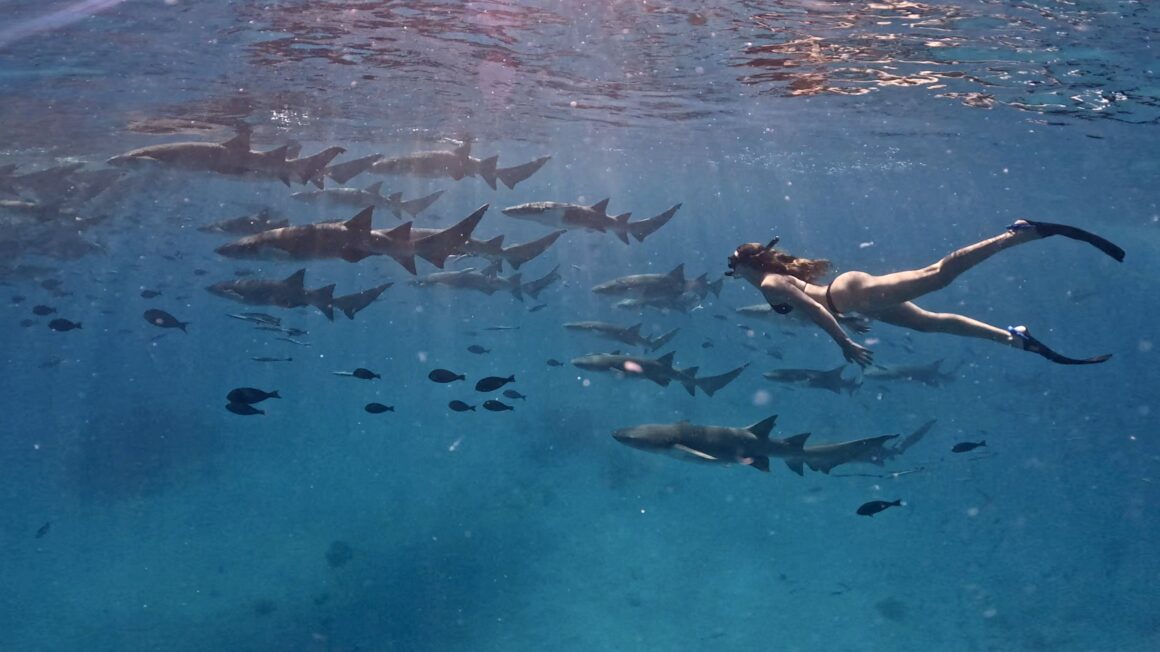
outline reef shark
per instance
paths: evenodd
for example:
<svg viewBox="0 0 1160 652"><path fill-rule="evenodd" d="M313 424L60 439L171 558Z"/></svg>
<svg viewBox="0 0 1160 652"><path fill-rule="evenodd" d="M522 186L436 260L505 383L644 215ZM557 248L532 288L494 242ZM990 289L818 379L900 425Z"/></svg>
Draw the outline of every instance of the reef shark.
<svg viewBox="0 0 1160 652"><path fill-rule="evenodd" d="M404 175L434 178L450 178L457 181L467 177L481 176L492 189L496 188L498 155L481 160L470 156L472 144L466 143L449 152L445 150L418 152L399 157L378 159L369 168L370 172L385 175Z"/></svg>
<svg viewBox="0 0 1160 652"><path fill-rule="evenodd" d="M858 462L881 466L893 456L891 449L884 448L885 443L899 436L894 434L804 448L800 453L784 456L784 460L788 467L799 475L804 475L803 464L814 470L827 474L834 468L843 464Z"/></svg>
<svg viewBox="0 0 1160 652"><path fill-rule="evenodd" d="M607 212L608 198L589 206L551 201L532 202L509 207L502 210L504 214L516 219L534 222L557 229L584 230L614 233L624 244L630 244L630 234L639 242L669 221L682 204L677 204L658 216L636 222L630 222L631 212L610 216Z"/></svg>
<svg viewBox="0 0 1160 652"><path fill-rule="evenodd" d="M952 383L956 378L957 368L944 373L939 369L944 359L939 359L930 363L921 365L898 365L894 366L872 365L863 370L863 377L870 380L881 381L910 381L936 387Z"/></svg>
<svg viewBox="0 0 1160 652"><path fill-rule="evenodd" d="M313 224L272 229L248 236L219 247L215 251L226 258L268 260L311 260L340 258L349 262L356 262L387 249L392 238L390 234L376 234L372 229L373 207L368 207L346 221L330 221Z"/></svg>

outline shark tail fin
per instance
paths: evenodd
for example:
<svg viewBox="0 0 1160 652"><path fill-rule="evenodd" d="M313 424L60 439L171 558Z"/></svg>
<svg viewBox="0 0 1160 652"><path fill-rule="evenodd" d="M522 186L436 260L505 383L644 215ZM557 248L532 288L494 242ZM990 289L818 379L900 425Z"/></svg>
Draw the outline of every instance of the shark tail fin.
<svg viewBox="0 0 1160 652"><path fill-rule="evenodd" d="M325 174L327 165L335 158L346 151L343 147L334 146L309 157L296 159L287 163L291 168L294 180L302 184L312 183L319 188L324 188Z"/></svg>
<svg viewBox="0 0 1160 652"><path fill-rule="evenodd" d="M625 244L630 244L629 235L629 220L631 217L631 212L627 212L613 217L614 223L612 229L616 236Z"/></svg>
<svg viewBox="0 0 1160 652"><path fill-rule="evenodd" d="M706 394L711 397L718 391L727 385L735 379L748 367L749 363L746 364L733 370L723 374L715 376L701 378L696 380L697 386Z"/></svg>
<svg viewBox="0 0 1160 652"><path fill-rule="evenodd" d="M536 240L508 247L503 250L503 256L512 267L518 270L521 265L539 256L552 246L561 235L567 231L558 230Z"/></svg>
<svg viewBox="0 0 1160 652"><path fill-rule="evenodd" d="M480 161L479 172L491 189L495 190L497 188L496 183L498 155Z"/></svg>
<svg viewBox="0 0 1160 652"><path fill-rule="evenodd" d="M336 284L333 284L311 291L307 295L307 303L317 308L326 316L328 320L333 321L334 317L334 309L335 299L333 295ZM353 314L348 313L348 317L353 318Z"/></svg>
<svg viewBox="0 0 1160 652"><path fill-rule="evenodd" d="M679 332L681 328L674 328L668 332L649 341L648 350L652 352L667 345Z"/></svg>
<svg viewBox="0 0 1160 652"><path fill-rule="evenodd" d="M510 189L514 189L516 185L530 177L542 167L547 161L551 159L551 156L545 156L524 164L508 168L501 168L497 169L497 174L500 180Z"/></svg>
<svg viewBox="0 0 1160 652"><path fill-rule="evenodd" d="M510 285L510 292L515 298L521 302L524 301L523 295L522 274L517 272L507 279Z"/></svg>
<svg viewBox="0 0 1160 652"><path fill-rule="evenodd" d="M407 201L401 203L401 208L413 217L425 210L443 195L444 190L438 190L426 196Z"/></svg>
<svg viewBox="0 0 1160 652"><path fill-rule="evenodd" d="M681 208L682 204L678 203L664 212L654 217L639 221L628 225L629 230L638 242L643 242L645 238L658 230L666 224L674 215Z"/></svg>
<svg viewBox="0 0 1160 652"><path fill-rule="evenodd" d="M697 382L696 375L699 371L699 367L691 367L682 370L679 379L680 382L690 396L695 396L695 390L697 386Z"/></svg>
<svg viewBox="0 0 1160 652"><path fill-rule="evenodd" d="M523 291L534 299L538 299L539 294L560 278L558 271L559 265L558 265L543 277L524 285Z"/></svg>
<svg viewBox="0 0 1160 652"><path fill-rule="evenodd" d="M372 155L328 167L324 171L326 175L341 185L371 168L376 162L382 158L382 154L372 154Z"/></svg>
<svg viewBox="0 0 1160 652"><path fill-rule="evenodd" d="M489 204L484 204L470 215L454 225L424 238L415 241L415 250L418 255L439 268L443 268L447 258L451 256L464 253L464 248L471 238L472 234L489 207Z"/></svg>

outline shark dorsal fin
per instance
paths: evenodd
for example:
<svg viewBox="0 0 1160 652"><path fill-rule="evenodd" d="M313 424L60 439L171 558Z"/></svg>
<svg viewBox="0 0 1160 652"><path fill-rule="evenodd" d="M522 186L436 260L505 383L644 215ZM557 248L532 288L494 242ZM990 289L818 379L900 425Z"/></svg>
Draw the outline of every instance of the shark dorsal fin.
<svg viewBox="0 0 1160 652"><path fill-rule="evenodd" d="M627 333L636 337L640 337L640 330L642 327L642 323L638 323L626 329ZM552 271L555 272L555 270Z"/></svg>
<svg viewBox="0 0 1160 652"><path fill-rule="evenodd" d="M657 363L664 367L672 368L675 352L669 352L656 360Z"/></svg>
<svg viewBox="0 0 1160 652"><path fill-rule="evenodd" d="M372 227L372 223L373 207L367 207L356 215L343 224L347 229L356 231L369 232Z"/></svg>
<svg viewBox="0 0 1160 652"><path fill-rule="evenodd" d="M223 148L233 150L239 150L250 151L250 132L248 128L243 128L232 138L222 143Z"/></svg>
<svg viewBox="0 0 1160 652"><path fill-rule="evenodd" d="M668 273L667 276L675 280L678 280L683 283L685 278L684 269L684 263L681 263Z"/></svg>
<svg viewBox="0 0 1160 652"><path fill-rule="evenodd" d="M386 233L387 237L398 240L407 241L411 240L412 236L411 231L413 222L408 221L399 226L392 229Z"/></svg>
<svg viewBox="0 0 1160 652"><path fill-rule="evenodd" d="M289 276L283 281L288 285L299 288L304 288L304 280L306 269L302 268Z"/></svg>
<svg viewBox="0 0 1160 652"><path fill-rule="evenodd" d="M502 247L503 242L505 237L504 235L500 235L495 237L484 242L483 244L489 247Z"/></svg>
<svg viewBox="0 0 1160 652"><path fill-rule="evenodd" d="M590 206L590 209L602 215L607 215L607 208L610 198L605 198L605 199L594 204Z"/></svg>
<svg viewBox="0 0 1160 652"><path fill-rule="evenodd" d="M402 202L403 192L395 192L390 194L387 198L390 202Z"/></svg>
<svg viewBox="0 0 1160 652"><path fill-rule="evenodd" d="M697 458L709 461L718 461L716 457L682 444L675 444L673 448Z"/></svg>
<svg viewBox="0 0 1160 652"><path fill-rule="evenodd" d="M370 185L365 188L365 192L372 194L379 195L384 181L378 181Z"/></svg>
<svg viewBox="0 0 1160 652"><path fill-rule="evenodd" d="M262 153L263 156L278 161L285 161L289 150L289 145L283 145L283 146Z"/></svg>
<svg viewBox="0 0 1160 652"><path fill-rule="evenodd" d="M785 441L795 449L803 447L806 441L809 437L811 433L808 432L795 435L788 438Z"/></svg>
<svg viewBox="0 0 1160 652"><path fill-rule="evenodd" d="M747 427L746 429L760 439L768 439L771 431L777 419L777 414Z"/></svg>

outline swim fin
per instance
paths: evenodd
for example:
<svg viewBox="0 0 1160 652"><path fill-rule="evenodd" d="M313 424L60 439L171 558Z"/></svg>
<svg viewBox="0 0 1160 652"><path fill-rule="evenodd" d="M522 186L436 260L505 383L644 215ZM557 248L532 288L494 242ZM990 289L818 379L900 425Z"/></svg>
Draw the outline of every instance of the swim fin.
<svg viewBox="0 0 1160 652"><path fill-rule="evenodd" d="M1023 350L1038 354L1053 362L1060 364L1072 365L1095 364L1104 362L1110 358L1111 353L1084 359L1075 359L1058 354L1032 336L1025 326L1010 326L1006 329L1013 336L1021 340L1023 344Z"/></svg>
<svg viewBox="0 0 1160 652"><path fill-rule="evenodd" d="M1028 225L1035 228L1036 232L1043 237L1057 235L1091 244L1119 262L1123 262L1126 252L1120 247L1100 236L1079 228L1065 225L1051 223L1027 221Z"/></svg>

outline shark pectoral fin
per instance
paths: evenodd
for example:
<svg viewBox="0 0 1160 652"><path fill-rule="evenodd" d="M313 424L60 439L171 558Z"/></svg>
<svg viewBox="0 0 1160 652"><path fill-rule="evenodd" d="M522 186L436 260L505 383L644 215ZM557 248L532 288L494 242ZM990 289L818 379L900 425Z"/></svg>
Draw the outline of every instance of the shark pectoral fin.
<svg viewBox="0 0 1160 652"><path fill-rule="evenodd" d="M676 444L672 447L676 450L702 460L718 462L719 459L708 454L689 447L682 444Z"/></svg>
<svg viewBox="0 0 1160 652"><path fill-rule="evenodd" d="M803 466L801 460L795 459L786 459L785 462L788 468L800 476L804 476L804 471Z"/></svg>
<svg viewBox="0 0 1160 652"><path fill-rule="evenodd" d="M770 472L769 458L765 456L753 456L747 464L760 471L765 472Z"/></svg>
<svg viewBox="0 0 1160 652"><path fill-rule="evenodd" d="M345 261L353 263L358 262L370 256L375 254L366 250L353 248L344 248L339 256Z"/></svg>

